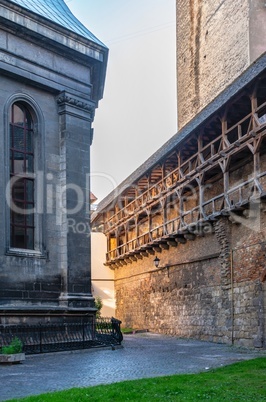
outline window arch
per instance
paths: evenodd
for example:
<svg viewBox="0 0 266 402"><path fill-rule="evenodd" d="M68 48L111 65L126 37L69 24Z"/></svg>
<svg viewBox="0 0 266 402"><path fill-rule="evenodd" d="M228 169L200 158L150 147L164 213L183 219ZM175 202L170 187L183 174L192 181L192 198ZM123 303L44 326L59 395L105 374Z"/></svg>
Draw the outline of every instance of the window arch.
<svg viewBox="0 0 266 402"><path fill-rule="evenodd" d="M11 96L7 101L4 108L5 136L6 193L5 191L6 201L5 228L6 228L6 253L12 255L19 255L46 258L46 248L45 244L46 232L46 198L45 175L45 166L44 117L41 108L29 94L16 94Z"/></svg>
<svg viewBox="0 0 266 402"><path fill-rule="evenodd" d="M11 105L9 124L10 158L10 246L14 248L34 250L35 228L35 220L34 216L35 204L35 198L34 191L35 187L34 146L34 127L32 114L28 108L22 102L16 102Z"/></svg>

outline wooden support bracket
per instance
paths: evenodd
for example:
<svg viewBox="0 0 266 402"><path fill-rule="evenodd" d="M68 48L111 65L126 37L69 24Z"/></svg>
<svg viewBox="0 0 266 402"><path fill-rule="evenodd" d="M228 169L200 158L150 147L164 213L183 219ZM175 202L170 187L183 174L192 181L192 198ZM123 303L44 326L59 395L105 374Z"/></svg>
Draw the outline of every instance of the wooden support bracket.
<svg viewBox="0 0 266 402"><path fill-rule="evenodd" d="M149 255L150 254L146 251L141 251L141 256L148 257Z"/></svg>
<svg viewBox="0 0 266 402"><path fill-rule="evenodd" d="M167 239L167 244L168 242L169 246L173 247L177 247L178 244L175 239L169 239L168 241Z"/></svg>
<svg viewBox="0 0 266 402"><path fill-rule="evenodd" d="M138 253L140 252L136 253L135 254L136 258L139 259L143 259L143 257L142 253Z"/></svg>
<svg viewBox="0 0 266 402"><path fill-rule="evenodd" d="M176 235L176 240L178 243L185 244L187 241L184 236L180 235L178 235L177 237Z"/></svg>
<svg viewBox="0 0 266 402"><path fill-rule="evenodd" d="M184 234L185 239L190 240L195 240L196 236L194 233L186 233L188 234Z"/></svg>
<svg viewBox="0 0 266 402"><path fill-rule="evenodd" d="M167 242L161 242L160 245L161 248L167 250L169 249L169 244L168 246Z"/></svg>
<svg viewBox="0 0 266 402"><path fill-rule="evenodd" d="M132 262L133 262L137 261L137 257L134 256L136 255L130 255L130 257L129 257Z"/></svg>

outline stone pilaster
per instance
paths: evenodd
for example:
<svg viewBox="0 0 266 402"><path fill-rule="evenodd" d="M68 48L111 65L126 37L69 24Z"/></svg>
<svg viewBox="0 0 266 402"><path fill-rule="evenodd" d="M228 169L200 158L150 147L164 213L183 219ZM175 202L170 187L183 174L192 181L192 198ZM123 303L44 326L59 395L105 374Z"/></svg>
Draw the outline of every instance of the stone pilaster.
<svg viewBox="0 0 266 402"><path fill-rule="evenodd" d="M91 292L91 257L90 234L90 182L89 178L90 168L90 164L91 124L94 116L95 104L89 100L84 101L63 91L57 99L60 127L60 151L61 157L59 207L57 213L58 223L62 225L61 237L60 262L63 281L63 292L60 297L61 305L71 308L86 309L93 307L93 298Z"/></svg>

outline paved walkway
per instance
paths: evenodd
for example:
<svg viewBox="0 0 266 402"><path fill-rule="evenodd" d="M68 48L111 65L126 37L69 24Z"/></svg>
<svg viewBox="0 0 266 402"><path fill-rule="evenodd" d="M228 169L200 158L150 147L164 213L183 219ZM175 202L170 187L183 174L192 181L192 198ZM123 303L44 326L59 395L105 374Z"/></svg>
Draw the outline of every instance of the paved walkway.
<svg viewBox="0 0 266 402"><path fill-rule="evenodd" d="M79 351L27 356L24 363L17 365L0 366L0 401L48 392L76 387L83 387L116 382L120 381L182 373L193 373L260 356L261 352L246 350L220 344L190 340L186 340L149 333L142 334L126 335L122 347L115 350L108 349Z"/></svg>

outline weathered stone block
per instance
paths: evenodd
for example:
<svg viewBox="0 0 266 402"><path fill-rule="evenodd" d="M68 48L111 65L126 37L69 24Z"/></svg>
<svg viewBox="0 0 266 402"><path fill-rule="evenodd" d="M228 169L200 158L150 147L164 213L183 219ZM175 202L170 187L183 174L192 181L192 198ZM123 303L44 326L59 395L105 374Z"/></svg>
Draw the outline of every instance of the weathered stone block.
<svg viewBox="0 0 266 402"><path fill-rule="evenodd" d="M20 363L25 360L25 353L17 353L15 354L0 354L0 364L11 364Z"/></svg>

